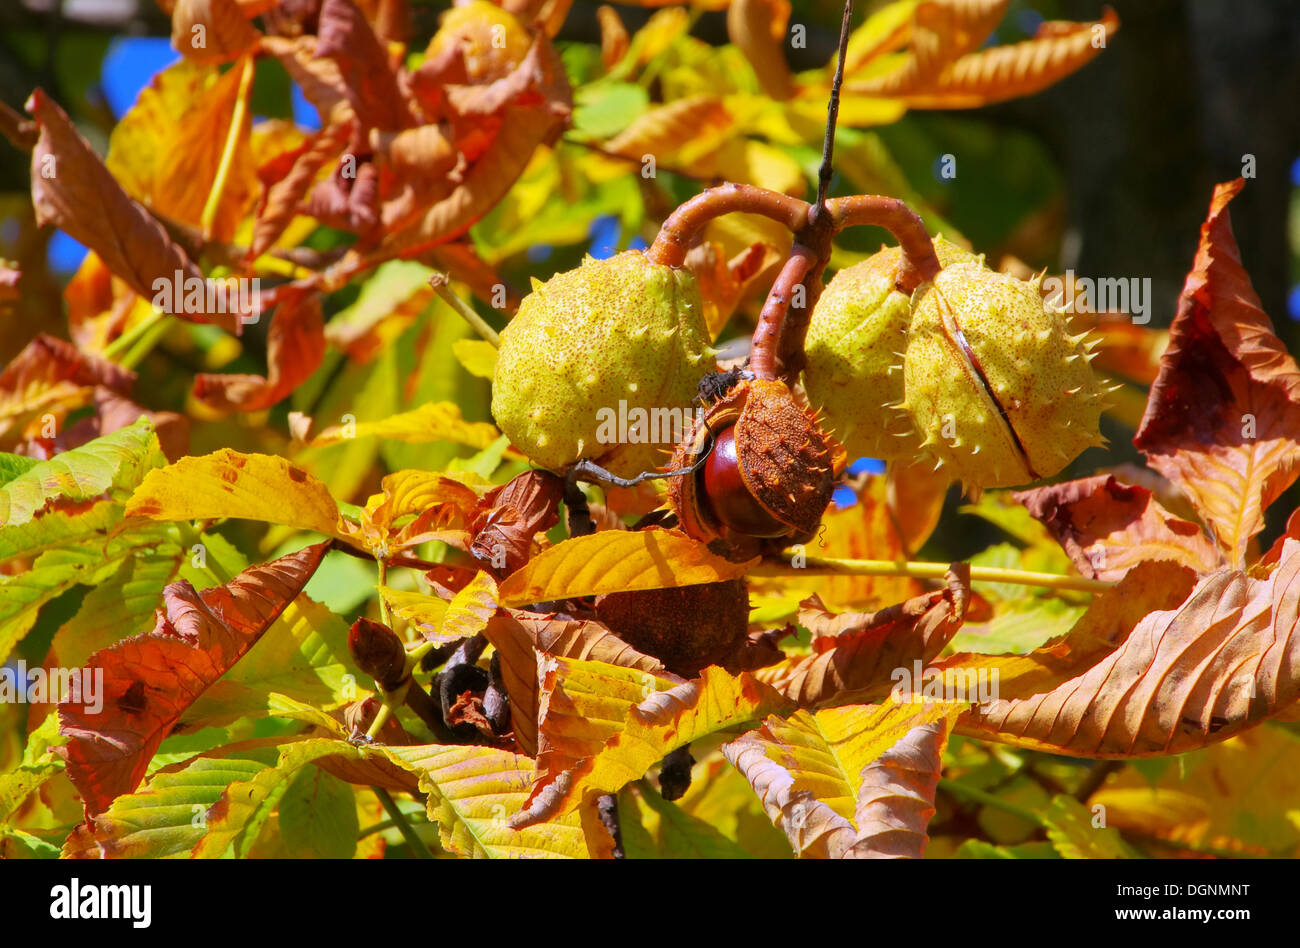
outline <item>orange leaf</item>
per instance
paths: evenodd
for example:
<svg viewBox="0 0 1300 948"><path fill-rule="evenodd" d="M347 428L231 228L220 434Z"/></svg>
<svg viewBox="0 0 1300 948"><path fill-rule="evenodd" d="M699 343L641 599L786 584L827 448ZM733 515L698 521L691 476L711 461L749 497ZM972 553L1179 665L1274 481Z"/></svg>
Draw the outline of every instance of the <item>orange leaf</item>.
<svg viewBox="0 0 1300 948"><path fill-rule="evenodd" d="M247 20L238 0L175 0L172 16L171 45L188 58L203 64L223 63L234 59L257 43L260 34Z"/></svg>
<svg viewBox="0 0 1300 948"><path fill-rule="evenodd" d="M0 437L4 437L39 415L48 412L62 414L87 404L92 398L97 385L122 394L129 393L136 375L104 359L83 353L69 343L41 332L0 373Z"/></svg>
<svg viewBox="0 0 1300 948"><path fill-rule="evenodd" d="M1035 518L1044 523L1083 575L1104 580L1119 580L1131 567L1146 560L1170 560L1190 567L1203 574L1220 566L1221 556L1197 524L1178 518L1163 508L1145 487L1120 484L1114 476L1102 475L1012 494Z"/></svg>
<svg viewBox="0 0 1300 948"><path fill-rule="evenodd" d="M319 566L329 544L317 544L265 564L250 567L225 585L198 592L185 580L167 586L154 631L125 640L92 655L86 669L103 679L96 696L102 707L92 705L89 697L59 703L60 730L69 740L59 751L66 760L68 775L80 793L88 815L100 814L116 797L137 788L155 751L187 708L241 658L294 599Z"/></svg>
<svg viewBox="0 0 1300 948"><path fill-rule="evenodd" d="M197 399L218 410L229 412L249 412L265 410L285 398L315 371L326 353L320 294L312 290L289 286L280 292L268 333L267 350L268 376L200 374L195 378L194 394Z"/></svg>
<svg viewBox="0 0 1300 948"><path fill-rule="evenodd" d="M1226 206L1245 185L1240 179L1216 187L1193 266L1185 282L1166 351L1134 444L1146 455L1149 465L1179 486L1211 529L1232 566L1244 566L1248 540L1264 527L1264 510L1298 477L1300 460L1300 369L1275 334L1242 265Z"/></svg>
<svg viewBox="0 0 1300 948"><path fill-rule="evenodd" d="M794 92L794 84L784 53L784 41L791 10L790 0L733 0L727 8L727 26L729 38L742 51L753 67L763 89L773 100L790 99Z"/></svg>

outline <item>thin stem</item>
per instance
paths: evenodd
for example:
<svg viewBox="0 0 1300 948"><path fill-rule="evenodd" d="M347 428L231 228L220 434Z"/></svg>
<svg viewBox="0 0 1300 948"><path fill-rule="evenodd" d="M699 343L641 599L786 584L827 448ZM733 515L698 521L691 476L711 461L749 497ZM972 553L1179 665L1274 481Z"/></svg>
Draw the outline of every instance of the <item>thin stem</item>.
<svg viewBox="0 0 1300 948"><path fill-rule="evenodd" d="M229 127L219 165L209 194L202 211L200 223L204 240L211 238L215 219L242 132L247 111L248 99L254 72L254 60L250 54L244 57L237 95Z"/></svg>
<svg viewBox="0 0 1300 948"><path fill-rule="evenodd" d="M825 205L833 171L832 163L834 142L850 27L850 21L853 8L852 0L846 0L843 14L837 54L837 63L828 106L828 113L823 150L823 155L819 173L817 205Z"/></svg>
<svg viewBox="0 0 1300 948"><path fill-rule="evenodd" d="M391 631L392 628L392 621L391 614L386 600L381 593L379 597L381 620ZM386 580L388 564L386 559L381 558L377 560L377 585L383 587L387 586Z"/></svg>
<svg viewBox="0 0 1300 948"><path fill-rule="evenodd" d="M379 799L384 808L389 815L392 823L399 831L405 841L412 850L416 859L434 859L433 855L424 842L414 830L406 816L401 812L396 803L386 789L372 785L371 789Z"/></svg>
<svg viewBox="0 0 1300 948"><path fill-rule="evenodd" d="M447 274L435 273L429 280L429 284L434 291L484 339L498 349L500 345L500 335L490 326L469 305L450 289Z"/></svg>
<svg viewBox="0 0 1300 948"><path fill-rule="evenodd" d="M879 560L845 559L800 555L788 549L781 552L782 564L761 564L750 575L776 576L817 575L823 574L904 577L919 579L942 579L950 568L949 564L930 562L899 562ZM1084 577L990 567L970 566L971 582L996 582L1093 593L1101 593L1113 587L1114 583ZM790 564L797 554L805 565L797 567Z"/></svg>
<svg viewBox="0 0 1300 948"><path fill-rule="evenodd" d="M132 350L136 343L146 336L159 323L170 315L154 307L151 313L134 326L124 332L105 347L101 355L108 360L120 362L119 357Z"/></svg>
<svg viewBox="0 0 1300 948"><path fill-rule="evenodd" d="M665 221L646 255L651 262L674 267L683 266L687 252L702 229L713 219L734 212L759 214L777 221L792 231L797 231L807 225L810 207L807 202L781 193L750 185L728 183L702 192L679 206Z"/></svg>
<svg viewBox="0 0 1300 948"><path fill-rule="evenodd" d="M890 231L899 242L903 255L897 278L897 285L902 292L911 293L920 283L933 280L941 269L929 234L920 218L901 200L875 195L857 195L830 199L827 203L837 233L846 227L868 225L880 226Z"/></svg>

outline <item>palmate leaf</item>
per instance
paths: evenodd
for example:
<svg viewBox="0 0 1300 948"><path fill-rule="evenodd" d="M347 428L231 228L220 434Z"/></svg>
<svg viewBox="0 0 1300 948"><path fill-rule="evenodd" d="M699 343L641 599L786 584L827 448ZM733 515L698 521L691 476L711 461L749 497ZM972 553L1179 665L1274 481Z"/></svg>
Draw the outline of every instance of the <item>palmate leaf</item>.
<svg viewBox="0 0 1300 948"><path fill-rule="evenodd" d="M899 856L920 857L925 843L925 828L932 814L942 751L950 726L965 705L950 703L891 703L877 706L846 706L814 712L798 711L789 718L768 717L761 728L723 747L723 753L752 784L774 824L784 831L798 855L824 858Z"/></svg>
<svg viewBox="0 0 1300 948"><path fill-rule="evenodd" d="M677 531L653 527L637 531L603 531L570 539L543 552L501 584L500 601L503 606L520 607L534 603L613 592L668 588L729 580L745 575L758 560L738 564L713 554L705 545Z"/></svg>
<svg viewBox="0 0 1300 948"><path fill-rule="evenodd" d="M226 448L202 457L185 457L163 469L150 472L131 497L125 514L159 520L188 520L236 517L286 525L330 535L337 533L338 507L326 486L313 475L282 458L273 455L243 454Z"/></svg>
<svg viewBox="0 0 1300 948"><path fill-rule="evenodd" d="M789 700L746 673L734 677L714 665L704 669L700 678L653 693L628 709L621 727L611 721L615 731L598 751L555 776L550 771L538 781L529 796L525 810L510 821L512 826L525 827L572 811L594 794L614 792L645 774L670 751L725 728L791 709ZM600 707L602 695L588 695L575 705ZM541 730L543 738L547 737L546 718L542 717Z"/></svg>
<svg viewBox="0 0 1300 948"><path fill-rule="evenodd" d="M619 795L620 822L627 858L720 858L725 859L750 858L749 854L735 842L727 838L713 825L689 813L652 790L642 791L641 786L633 785Z"/></svg>
<svg viewBox="0 0 1300 948"><path fill-rule="evenodd" d="M167 588L154 632L123 641L92 656L87 668L103 676L99 696L104 706L92 710L86 698L59 704L62 732L69 740L60 750L89 815L101 813L116 797L137 787L156 748L194 701L242 657L299 593L322 559L328 544L319 544L243 572L228 584L199 593L185 580Z"/></svg>
<svg viewBox="0 0 1300 948"><path fill-rule="evenodd" d="M1228 205L1244 186L1243 179L1216 186L1191 272L1187 276L1159 374L1152 387L1146 414L1133 442L1150 464L1183 492L1212 531L1230 566L1243 567L1249 539L1264 527L1264 510L1300 475L1300 369L1275 334L1244 269L1230 223Z"/></svg>

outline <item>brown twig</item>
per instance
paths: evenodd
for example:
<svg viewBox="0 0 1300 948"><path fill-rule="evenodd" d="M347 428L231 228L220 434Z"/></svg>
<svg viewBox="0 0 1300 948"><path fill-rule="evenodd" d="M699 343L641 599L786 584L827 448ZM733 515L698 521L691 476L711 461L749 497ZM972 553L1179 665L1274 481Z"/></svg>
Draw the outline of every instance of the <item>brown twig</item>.
<svg viewBox="0 0 1300 948"><path fill-rule="evenodd" d="M687 252L703 228L713 219L734 212L759 214L777 221L792 231L800 230L807 222L809 206L806 202L788 195L751 185L728 183L702 192L679 206L665 221L646 255L652 262L673 267L683 266Z"/></svg>

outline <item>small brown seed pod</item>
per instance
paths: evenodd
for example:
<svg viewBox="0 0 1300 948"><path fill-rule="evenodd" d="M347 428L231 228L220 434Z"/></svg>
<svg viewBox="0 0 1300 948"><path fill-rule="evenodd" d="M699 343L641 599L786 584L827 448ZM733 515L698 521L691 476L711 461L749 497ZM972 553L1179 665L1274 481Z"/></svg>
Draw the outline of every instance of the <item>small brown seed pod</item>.
<svg viewBox="0 0 1300 948"><path fill-rule="evenodd" d="M792 538L815 530L831 498L836 473L844 461L842 449L822 430L813 414L797 402L787 385L778 379L748 379L734 386L717 400L678 447L670 467L693 467L706 452L709 456L693 475L673 479L669 487L669 503L685 533L709 544L719 540L726 551L746 555L754 549L754 538Z"/></svg>

